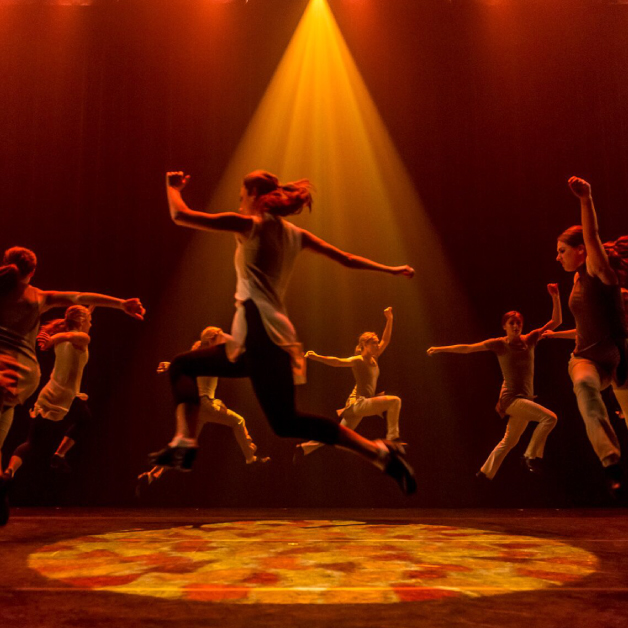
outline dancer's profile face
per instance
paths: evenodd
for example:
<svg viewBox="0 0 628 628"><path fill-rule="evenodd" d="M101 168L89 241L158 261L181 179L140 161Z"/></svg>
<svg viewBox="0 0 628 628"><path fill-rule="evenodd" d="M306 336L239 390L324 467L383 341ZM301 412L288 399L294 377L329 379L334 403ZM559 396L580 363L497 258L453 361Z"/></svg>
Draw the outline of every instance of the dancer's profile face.
<svg viewBox="0 0 628 628"><path fill-rule="evenodd" d="M254 205L256 197L254 195L250 195L248 191L244 185L242 185L240 193L240 205L239 212L245 215L251 215L255 214Z"/></svg>
<svg viewBox="0 0 628 628"><path fill-rule="evenodd" d="M522 320L518 317L514 316L509 318L506 322L504 326L504 330L506 331L508 337L513 338L519 337L522 332Z"/></svg>
<svg viewBox="0 0 628 628"><path fill-rule="evenodd" d="M586 259L586 248L582 245L572 246L560 240L557 243L557 256L556 260L561 264L566 272L574 272L583 264Z"/></svg>
<svg viewBox="0 0 628 628"><path fill-rule="evenodd" d="M365 342L363 346L363 353L366 355L373 355L376 353L379 346L379 339L376 337L372 337Z"/></svg>
<svg viewBox="0 0 628 628"><path fill-rule="evenodd" d="M83 320L81 324L80 331L87 333L90 331L92 324L92 317L91 313L88 312L86 316Z"/></svg>

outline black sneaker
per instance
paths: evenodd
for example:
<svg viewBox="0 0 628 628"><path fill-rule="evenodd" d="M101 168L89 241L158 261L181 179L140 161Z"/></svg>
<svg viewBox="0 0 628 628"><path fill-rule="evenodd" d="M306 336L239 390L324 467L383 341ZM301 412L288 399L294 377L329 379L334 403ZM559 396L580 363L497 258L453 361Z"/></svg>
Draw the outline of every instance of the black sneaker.
<svg viewBox="0 0 628 628"><path fill-rule="evenodd" d="M71 467L66 460L65 457L59 455L55 453L51 458L50 467L55 471L62 473L71 473Z"/></svg>
<svg viewBox="0 0 628 628"><path fill-rule="evenodd" d="M604 467L604 471L606 479L606 485L611 497L615 498L619 497L623 487L623 470L620 462Z"/></svg>
<svg viewBox="0 0 628 628"><path fill-rule="evenodd" d="M389 454L389 459L384 470L385 473L393 478L398 484L404 494L409 496L417 492L417 484L413 469L405 459L405 450L403 446L397 443L389 441L382 441L388 450Z"/></svg>
<svg viewBox="0 0 628 628"><path fill-rule="evenodd" d="M10 510L8 498L8 492L11 476L6 473L0 475L0 527L5 526L8 522L10 514Z"/></svg>
<svg viewBox="0 0 628 628"><path fill-rule="evenodd" d="M179 447L181 446L172 447L168 446L159 451L149 454L149 460L151 464L173 468L183 471L190 471L196 456L198 447Z"/></svg>
<svg viewBox="0 0 628 628"><path fill-rule="evenodd" d="M542 458L537 457L535 458L530 458L523 456L522 462L526 470L532 474L536 475L540 477L544 476L546 472L545 464Z"/></svg>
<svg viewBox="0 0 628 628"><path fill-rule="evenodd" d="M476 478L478 482L482 485L488 486L492 481L485 473L480 470L475 475Z"/></svg>

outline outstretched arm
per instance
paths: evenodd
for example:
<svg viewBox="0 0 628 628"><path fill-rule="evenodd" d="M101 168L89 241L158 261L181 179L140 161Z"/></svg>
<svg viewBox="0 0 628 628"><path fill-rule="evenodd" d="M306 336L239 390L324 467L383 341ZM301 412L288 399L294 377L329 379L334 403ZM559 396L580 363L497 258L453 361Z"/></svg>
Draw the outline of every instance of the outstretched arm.
<svg viewBox="0 0 628 628"><path fill-rule="evenodd" d="M43 350L48 350L63 342L71 342L78 350L85 350L89 344L90 340L90 336L83 332L71 331L58 333L51 336L47 334L41 333L38 336L38 341L39 347Z"/></svg>
<svg viewBox="0 0 628 628"><path fill-rule="evenodd" d="M386 323L378 348L377 356L379 357L382 354L389 344L391 339L393 323L393 312L392 307L389 307L384 310L384 314L386 318Z"/></svg>
<svg viewBox="0 0 628 628"><path fill-rule="evenodd" d="M613 285L617 283L617 277L609 262L607 254L599 236L597 217L592 198L591 187L587 181L577 177L571 177L568 182L571 190L580 200L581 212L581 222L583 229L583 237L587 255L587 267L590 273L598 277L604 284Z"/></svg>
<svg viewBox="0 0 628 628"><path fill-rule="evenodd" d="M73 292L41 291L41 295L43 299L42 312L57 307L67 307L73 305L78 305L98 307L106 307L116 309L120 309L130 316L143 321L145 310L138 298L122 299L106 295L95 293Z"/></svg>
<svg viewBox="0 0 628 628"><path fill-rule="evenodd" d="M438 353L452 353L465 354L490 350L485 346L485 341L473 344L459 344L447 346L441 346L431 347L427 349L427 354L431 356Z"/></svg>
<svg viewBox="0 0 628 628"><path fill-rule="evenodd" d="M171 218L178 225L202 230L235 232L236 233L247 233L253 225L253 217L245 216L232 212L210 214L191 210L182 198L181 191L188 183L190 176L180 172L168 172L166 176L166 184L168 201Z"/></svg>
<svg viewBox="0 0 628 628"><path fill-rule="evenodd" d="M414 277L414 269L409 266L387 266L363 257L358 256L342 251L318 237L307 231L302 229L302 241L303 247L311 250L341 264L346 267L354 269L371 270L397 275L402 275L409 278Z"/></svg>
<svg viewBox="0 0 628 628"><path fill-rule="evenodd" d="M313 351L309 351L305 353L305 358L320 362L329 366L338 367L350 367L360 356L353 356L349 358L339 358L331 356L325 356L319 355Z"/></svg>
<svg viewBox="0 0 628 628"><path fill-rule="evenodd" d="M558 332L548 330L542 333L542 339L565 339L576 340L576 329L571 329L569 330L562 330Z"/></svg>

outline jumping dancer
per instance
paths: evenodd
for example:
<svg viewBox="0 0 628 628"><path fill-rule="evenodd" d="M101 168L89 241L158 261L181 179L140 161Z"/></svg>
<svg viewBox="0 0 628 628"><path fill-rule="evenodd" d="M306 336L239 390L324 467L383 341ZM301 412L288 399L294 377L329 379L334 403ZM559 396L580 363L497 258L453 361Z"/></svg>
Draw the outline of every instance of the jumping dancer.
<svg viewBox="0 0 628 628"><path fill-rule="evenodd" d="M44 291L33 287L30 282L36 270L37 260L33 251L20 247L14 247L5 251L0 272L0 449L3 444L12 422L14 407L24 403L37 388L41 376L35 350L36 340L42 314L55 307L67 307L73 305L100 306L121 309L134 318L142 320L145 311L138 299L123 300L100 294L72 292ZM0 525L4 525L8 519L9 513L6 495L8 484L7 478L3 475L0 479Z"/></svg>
<svg viewBox="0 0 628 628"><path fill-rule="evenodd" d="M200 406L197 429L194 439L198 440L201 431L206 423L216 423L228 426L233 432L235 438L244 456L247 465L258 463L263 464L270 462L270 457L261 457L256 455L257 447L253 442L248 432L244 418L226 407L222 401L215 398L215 393L218 383L218 377L197 377L197 383L200 399ZM210 326L203 330L199 340L192 347L192 351L208 348L226 343L230 337L219 328ZM138 487L136 493L140 493L143 485L149 485L161 476L168 467L156 465L151 470L138 475ZM167 372L170 367L170 362L161 362L156 372L161 373ZM183 436L185 432L185 426L181 425L177 430L175 441Z"/></svg>
<svg viewBox="0 0 628 628"><path fill-rule="evenodd" d="M623 239L608 245L610 255L599 237L597 219L589 183L577 177L571 177L568 182L571 190L580 201L581 224L569 228L558 237L557 258L566 272L575 272L574 284L569 300L569 306L576 322L576 346L569 363L568 371L572 381L579 409L585 424L588 438L603 466L609 491L614 496L622 487L623 477L619 441L611 425L601 393L614 380L619 388L626 382L626 346L627 331L619 278L624 279L624 257L618 246Z"/></svg>
<svg viewBox="0 0 628 628"><path fill-rule="evenodd" d="M308 249L350 268L374 270L412 278L414 271L408 266L391 267L343 252L310 233L285 221L283 217L298 213L305 207L311 208L310 184L307 180L281 185L276 176L264 171L255 171L245 177L241 191L240 213L209 214L190 210L181 197L181 191L190 178L182 173L168 173L167 190L171 218L180 225L203 230L235 232L237 245L235 262L237 276L236 311L232 329L233 341L207 349L189 352L174 359L169 370L177 409L185 432L152 458L155 464L186 468L190 467L197 448L196 433L200 402L196 380L198 376L250 377L256 396L274 432L279 436L314 440L348 449L363 456L395 479L407 495L417 490L413 472L406 461L403 446L383 441L370 441L330 419L301 413L295 408L293 375L297 381L304 381L304 357L293 326L286 313L283 298L295 259L302 249Z"/></svg>
<svg viewBox="0 0 628 628"><path fill-rule="evenodd" d="M493 351L497 356L504 379L496 409L503 418L508 418L506 430L504 437L491 453L476 475L481 480L492 480L509 451L515 447L529 422L538 422L524 456L524 461L528 470L534 473L542 473L543 469L542 459L547 438L557 422L557 417L553 412L534 402L533 384L534 374L534 350L544 331L557 328L562 323L562 312L557 284L549 284L547 287L553 303L552 318L546 325L523 336L523 317L519 312L513 311L507 312L502 319L502 326L506 333L505 337L486 340L475 344L461 344L448 346L430 347L427 351L429 356L439 353L470 353L486 351Z"/></svg>
<svg viewBox="0 0 628 628"><path fill-rule="evenodd" d="M381 416L386 412L387 430L386 440L399 442L399 417L401 406L401 398L376 393L377 382L380 372L378 360L390 342L393 323L393 309L389 307L384 310L386 325L381 339L373 332L365 332L359 338L354 357L344 358L319 355L311 350L304 354L306 358L334 367L352 367L356 384L343 409L337 411L341 419L341 425L355 430L364 417L376 415ZM308 455L323 445L319 442L311 441L296 446L294 462L298 462L303 455Z"/></svg>

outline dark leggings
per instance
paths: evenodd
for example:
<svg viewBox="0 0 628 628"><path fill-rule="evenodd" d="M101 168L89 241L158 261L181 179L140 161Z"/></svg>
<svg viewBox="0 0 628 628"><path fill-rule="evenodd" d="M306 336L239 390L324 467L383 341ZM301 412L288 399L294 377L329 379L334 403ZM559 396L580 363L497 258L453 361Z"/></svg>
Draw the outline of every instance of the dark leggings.
<svg viewBox="0 0 628 628"><path fill-rule="evenodd" d="M266 332L257 306L250 299L244 303L247 324L246 351L235 363L228 360L224 344L210 348L187 352L176 357L171 364L169 371L175 403L200 403L196 379L200 376L239 378L250 377L255 394L273 431L280 437L290 437L312 440L332 445L338 443L340 430L338 423L328 418L300 413L295 409L294 388L290 355L271 341Z"/></svg>
<svg viewBox="0 0 628 628"><path fill-rule="evenodd" d="M76 442L84 431L87 424L91 418L91 414L87 402L79 398L75 398L65 418L60 422L52 421L38 416L32 419L27 440L17 447L13 455L20 458L24 462L31 454L33 450L38 451L43 451L57 432L57 424L62 423L67 427L63 436L70 438Z"/></svg>

